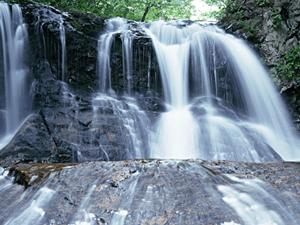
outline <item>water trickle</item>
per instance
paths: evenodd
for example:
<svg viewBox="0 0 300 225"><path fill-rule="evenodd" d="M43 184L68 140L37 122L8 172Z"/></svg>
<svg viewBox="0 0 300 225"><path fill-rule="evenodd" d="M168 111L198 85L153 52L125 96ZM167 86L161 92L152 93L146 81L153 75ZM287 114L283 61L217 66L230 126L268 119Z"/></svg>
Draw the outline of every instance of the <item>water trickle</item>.
<svg viewBox="0 0 300 225"><path fill-rule="evenodd" d="M122 201L119 207L118 211L116 211L113 215L111 222L111 225L124 225L125 223L126 218L128 215L128 210L129 210L134 199L134 195L136 191L136 187L138 183L139 179L139 173L137 172L133 175L134 179L132 182L129 186L125 197Z"/></svg>
<svg viewBox="0 0 300 225"><path fill-rule="evenodd" d="M0 63L1 67L0 72L0 82L2 87L0 93L0 97L4 99L2 103L0 98L0 122L4 121L5 129L0 131L0 148L6 145L10 140L14 133L25 118L29 114L31 107L31 102L29 93L30 85L28 73L29 73L29 69L27 66L25 61L26 49L28 45L28 37L26 25L23 20L22 12L19 5L14 5L10 8L7 3L0 2L0 48L2 51L2 55L0 58Z"/></svg>
<svg viewBox="0 0 300 225"><path fill-rule="evenodd" d="M97 180L89 189L86 195L82 201L78 210L73 219L74 223L71 224L80 225L92 225L96 224L95 217L95 215L91 213L87 212L89 211L89 202L93 193L95 190L97 186L97 184L96 186Z"/></svg>
<svg viewBox="0 0 300 225"><path fill-rule="evenodd" d="M132 34L130 30L126 30L126 31L122 33L121 37L122 41L123 59L123 74L125 79L126 77L127 89L127 94L131 95L132 84L131 86L132 78L132 69L133 63L132 65L133 57L132 43L133 39Z"/></svg>
<svg viewBox="0 0 300 225"><path fill-rule="evenodd" d="M60 31L59 35L61 46L60 62L61 68L61 80L66 82L67 80L67 60L66 43L66 35L65 28L63 23L63 19L61 17L61 21L59 27L59 31Z"/></svg>
<svg viewBox="0 0 300 225"><path fill-rule="evenodd" d="M36 225L40 224L40 223L43 218L45 214L45 209L53 196L55 193L55 191L46 187L42 187L42 188L38 190L36 194L33 197L27 204L24 209L20 209L20 210L16 216L11 218L4 224L7 225L21 225L19 224L27 225L36 224Z"/></svg>
<svg viewBox="0 0 300 225"><path fill-rule="evenodd" d="M93 120L92 125L96 130L103 121L103 117L100 116L104 114L112 115L116 116L120 122L119 125L122 130L122 134L125 139L127 150L125 149L123 150L128 152L127 155L128 158L147 158L148 140L148 132L147 128L150 127L150 122L145 112L140 109L137 104L134 98L128 97L124 97L123 100L120 100L115 97L100 94L93 99ZM105 147L102 147L103 151L108 152L109 151L105 151ZM106 154L109 160L108 154Z"/></svg>

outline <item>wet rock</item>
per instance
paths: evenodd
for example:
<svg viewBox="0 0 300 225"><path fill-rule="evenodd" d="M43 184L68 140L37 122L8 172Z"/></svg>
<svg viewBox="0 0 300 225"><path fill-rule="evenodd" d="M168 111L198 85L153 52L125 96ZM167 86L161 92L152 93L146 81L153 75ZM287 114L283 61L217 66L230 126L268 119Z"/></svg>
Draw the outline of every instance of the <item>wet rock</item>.
<svg viewBox="0 0 300 225"><path fill-rule="evenodd" d="M91 14L74 12L70 13L63 12L49 6L37 4L23 4L22 8L24 16L29 28L30 41L32 48L32 67L36 67L37 61L41 59L46 59L50 63L52 72L57 80L61 80L61 63L59 59L61 52L61 46L59 32L60 24L63 23L66 33L67 67L68 75L65 80L71 88L75 89L82 94L91 95L98 90L100 81L97 76L97 56L98 40L100 36L105 30L105 21L97 16ZM145 36L141 30L137 29L133 29L133 46L132 79L130 82L133 89L132 92L145 93L149 90L161 92L161 86L159 76L159 70L151 40ZM122 94L127 92L127 86L128 82L126 76L124 78L122 54L122 39L119 34L115 39L112 48L111 66L112 70L112 86L116 93ZM35 77L40 76L36 72ZM134 23L132 20L132 27L134 27Z"/></svg>
<svg viewBox="0 0 300 225"><path fill-rule="evenodd" d="M26 189L30 186L34 186L41 185L41 183L45 181L50 175L50 174L56 172L54 171L59 171L65 168L67 164L50 164L44 163L46 164L18 164L9 168L9 175L13 177L14 177L14 181L16 184L23 185ZM73 166L71 165L73 164L69 165L67 166Z"/></svg>
<svg viewBox="0 0 300 225"><path fill-rule="evenodd" d="M9 144L0 151L0 159L4 161L6 165L22 161L23 162L38 162L51 161L51 156L55 154L57 147L55 142L49 133L48 129L44 122L42 117L38 114L33 114L28 118L26 119L24 123L20 129Z"/></svg>
<svg viewBox="0 0 300 225"><path fill-rule="evenodd" d="M99 88L99 79L97 75L97 50L99 37L105 30L105 21L94 15L74 12L67 13L45 5L28 3L21 5L24 18L27 24L31 51L28 58L31 63L32 76L34 80L31 90L33 105L34 118L26 121L21 129L17 133L13 140L0 154L0 158L8 163L16 161L27 162L78 162L94 160L121 160L135 157L130 136L130 132L122 120L122 116L113 105L99 105L94 113L93 99ZM132 96L137 96L137 103L149 116L153 121L157 119L158 112L165 110L162 101L158 66L151 41L136 25L134 21L129 21L134 33L133 48L133 62L132 79L130 83ZM122 37L117 35L113 44L111 61L112 75L112 87L115 93L114 100L122 102L121 110L128 110L129 106L125 98L118 97L128 93L128 81L123 72L122 47ZM60 40L60 26L64 26L66 35L67 75L63 80L61 61L62 48ZM4 112L0 112L0 122L2 121ZM31 137L34 133L38 137ZM1 126L0 133L4 132ZM0 98L0 104L4 103Z"/></svg>
<svg viewBox="0 0 300 225"><path fill-rule="evenodd" d="M20 177L19 183L24 184L33 177L37 176L41 177L40 181L29 185L24 193L18 191L17 196L25 194L27 203L23 201L12 202L10 197L19 185L14 185L9 188L6 195L2 195L0 204L6 204L6 207L0 207L0 213L5 216L0 218L0 222L4 222L5 218L11 219L13 214L17 219L25 209L30 208L32 198L38 193L46 199L50 198L45 205L40 206L46 213L39 219L44 223L66 224L85 223L97 224L97 222L111 224L116 221L124 221L124 224L220 224L233 221L238 224L245 224L242 218L224 200L220 187L233 187L237 185L241 188L240 193L247 199L248 192L242 188L245 184L250 194L254 194L249 190L257 191L257 196L251 195L250 198L256 199L256 205L263 204L268 209L277 214L290 224L294 224L299 219L300 215L298 204L300 199L299 179L297 175L300 171L299 163L287 163L259 164L228 162L224 161L210 162L189 160L185 161L167 161L145 160L143 161L104 162L93 162L75 165L64 164L28 165L17 165L11 168L11 176ZM281 211L276 204L283 204L288 211ZM47 195L50 191L38 192L43 189L56 191L53 195ZM276 203L271 200L271 195L276 199ZM253 188L252 184L258 185L258 189ZM265 211L265 216L268 216L268 211ZM227 173L234 177L226 176ZM258 177L262 181L257 181ZM248 214L252 213L251 209Z"/></svg>

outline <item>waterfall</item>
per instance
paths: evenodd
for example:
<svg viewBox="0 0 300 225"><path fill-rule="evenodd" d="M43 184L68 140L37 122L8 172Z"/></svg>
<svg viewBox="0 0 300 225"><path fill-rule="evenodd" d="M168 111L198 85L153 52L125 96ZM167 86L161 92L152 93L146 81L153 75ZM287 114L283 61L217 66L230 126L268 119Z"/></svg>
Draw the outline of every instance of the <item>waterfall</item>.
<svg viewBox="0 0 300 225"><path fill-rule="evenodd" d="M157 123L156 133L153 138L151 156L155 158L176 158L180 159L193 158L220 160L253 161L257 162L278 160L278 153L284 160L293 160L300 155L296 151L296 138L287 113L281 100L270 80L268 74L252 51L248 48L244 42L225 33L215 26L205 26L197 23L187 24L179 22L168 22L158 21L144 27L145 32L149 35L152 40L159 64L165 99L168 106L167 112L162 114Z"/></svg>
<svg viewBox="0 0 300 225"><path fill-rule="evenodd" d="M112 114L117 117L124 137L126 141L127 150L126 148L123 152L127 152L127 158L145 158L148 154L148 137L147 130L150 126L150 123L146 113L140 109L135 99L131 94L131 86L133 59L133 54L132 45L133 39L131 31L129 29L128 21L122 18L114 18L108 20L106 26L106 32L100 35L98 43L98 67L97 71L100 83L99 88L100 93L95 96L93 100L93 127L95 130L99 126L98 121L102 119L101 115L106 111L112 110ZM111 56L112 46L117 34L119 35L122 43L123 73L127 87L127 94L119 100L112 87L111 72ZM105 155L109 161L110 159L105 147L100 146Z"/></svg>
<svg viewBox="0 0 300 225"><path fill-rule="evenodd" d="M247 110L253 122L260 125L255 127L266 139L268 144L281 155L284 159L295 160L299 155L296 148L295 138L293 133L294 131L287 115L289 115L282 102L279 95L274 88L267 72L252 51L246 46L244 42L229 35L224 35L214 34L217 40L219 40L228 54L236 71L236 78L241 86L242 93L241 93L246 100Z"/></svg>
<svg viewBox="0 0 300 225"><path fill-rule="evenodd" d="M111 92L113 91L111 85L111 64L110 60L111 56L111 48L116 34L120 34L123 31L127 30L127 22L125 19L121 18L114 18L107 21L107 23L106 32L100 36L98 43L98 52L97 73L99 78L100 84L100 92L104 93L107 92ZM130 55L129 51L127 47L123 47L126 53L123 53L124 56ZM126 71L128 66L123 66ZM124 62L129 60L124 58Z"/></svg>
<svg viewBox="0 0 300 225"><path fill-rule="evenodd" d="M30 103L29 90L30 86L28 78L29 70L25 62L26 50L28 43L28 37L26 25L23 20L21 8L17 4L11 6L11 9L7 3L0 3L0 35L2 56L0 58L0 64L2 69L0 71L0 82L3 82L2 86L5 91L0 93L4 103L0 112L0 120L5 122L5 128L2 135L0 132L0 148L6 145L10 138L28 114L31 108Z"/></svg>
<svg viewBox="0 0 300 225"><path fill-rule="evenodd" d="M67 61L66 44L66 37L65 28L63 22L63 18L61 18L60 27L59 25L60 36L59 34L61 45L61 55L60 59L61 69L61 80L66 82L67 80L67 76L66 78L67 72Z"/></svg>
<svg viewBox="0 0 300 225"><path fill-rule="evenodd" d="M146 31L152 39L157 56L160 68L164 90L165 97L170 109L167 113L163 113L158 123L156 134L153 138L152 154L150 155L154 158L198 158L198 147L197 123L188 107L188 68L190 44L186 38L185 33L179 32L181 31L174 26L160 21L151 25L150 29Z"/></svg>
<svg viewBox="0 0 300 225"><path fill-rule="evenodd" d="M138 124L147 117L145 113L138 109L135 114L133 108L124 111L124 106L118 102L112 83L111 53L116 37L120 38L122 46L123 77L127 95L134 99L131 92L134 60L133 55L134 29L130 26L130 22L120 18L114 18L107 21L106 32L100 36L98 44L98 75L100 83L99 89L102 94L108 95L105 101L111 99L115 113L122 117L122 123L129 133L135 150L135 157L147 156L164 159L171 158L178 159L199 158L209 160L231 160L257 162L278 161L281 157L285 160L293 160L299 155L296 151L297 141L286 111L280 98L268 77L269 75L252 51L244 42L227 34L216 26L193 23L188 24L180 21L167 22L157 21L150 24L135 24L151 38L159 66L164 95L167 111L161 114L154 127L155 132L145 136L147 126ZM143 149L140 138L149 137L150 151ZM147 80L149 85L151 75L148 68ZM104 95L99 95L94 102L98 102ZM132 112L135 116L132 124L132 117L128 117Z"/></svg>
<svg viewBox="0 0 300 225"><path fill-rule="evenodd" d="M123 74L127 81L127 92L130 96L131 92L132 86L131 87L132 73L132 63L133 57L132 52L132 44L133 38L130 30L126 30L126 31L122 33L122 41L123 59Z"/></svg>

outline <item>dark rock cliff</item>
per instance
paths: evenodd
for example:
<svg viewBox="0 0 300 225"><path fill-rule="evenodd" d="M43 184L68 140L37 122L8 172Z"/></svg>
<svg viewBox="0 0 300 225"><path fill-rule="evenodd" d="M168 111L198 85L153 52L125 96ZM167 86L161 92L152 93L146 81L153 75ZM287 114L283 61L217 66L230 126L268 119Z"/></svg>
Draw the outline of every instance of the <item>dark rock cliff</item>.
<svg viewBox="0 0 300 225"><path fill-rule="evenodd" d="M33 4L22 4L22 9L24 18L27 24L31 51L28 55L28 59L31 63L32 78L34 78L31 92L33 100L33 113L18 132L10 144L1 151L0 157L6 161L67 162L73 162L89 160L119 160L132 157L132 146L125 137L129 135L116 114L112 105L108 105L106 110L102 110L97 113L98 119L97 130L92 126L93 112L92 99L99 89L99 79L97 75L97 49L99 36L105 31L105 21L91 14L73 13L66 13L45 5ZM156 112L162 110L160 81L158 68L151 40L138 30L136 30L133 41L134 50L133 65L133 77L131 81L132 93L136 98L139 106L148 113L150 117L155 116ZM122 41L120 36L116 36L111 53L112 81L112 87L116 93L116 100L127 91L127 81L123 74L122 49ZM62 77L62 62L61 58L62 48L60 37L60 23L64 25L66 37L67 77ZM124 109L128 108L127 102L122 102ZM85 152L79 155L79 149Z"/></svg>

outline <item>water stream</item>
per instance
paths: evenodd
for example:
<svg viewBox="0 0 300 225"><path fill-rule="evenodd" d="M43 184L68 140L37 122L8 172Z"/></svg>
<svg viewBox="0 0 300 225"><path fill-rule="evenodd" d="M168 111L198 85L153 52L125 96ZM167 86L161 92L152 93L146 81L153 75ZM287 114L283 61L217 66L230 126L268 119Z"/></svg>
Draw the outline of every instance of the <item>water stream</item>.
<svg viewBox="0 0 300 225"><path fill-rule="evenodd" d="M282 225L287 223L284 221L289 221L289 224L298 224L294 220L294 216L292 211L286 209L286 206L284 202L281 201L284 199L277 199L271 189L267 187L265 183L258 179L242 179L232 176L227 176L234 183L230 185L219 185L218 189L223 195L223 201L225 202L236 212L246 225Z"/></svg>
<svg viewBox="0 0 300 225"><path fill-rule="evenodd" d="M59 26L59 28L60 34L59 34L61 46L61 53L59 58L60 58L61 71L61 80L66 82L67 80L67 60L66 43L66 35L65 28L63 23L63 19L61 17L61 22Z"/></svg>
<svg viewBox="0 0 300 225"><path fill-rule="evenodd" d="M0 58L0 83L1 87L0 96L5 96L0 101L0 120L3 125L0 129L0 149L6 145L11 139L19 126L29 113L31 108L31 102L29 92L30 87L29 78L29 69L26 64L26 57L28 45L28 37L26 24L24 23L21 8L16 4L11 7L11 9L7 3L0 2L0 48L2 51L2 55Z"/></svg>

